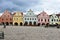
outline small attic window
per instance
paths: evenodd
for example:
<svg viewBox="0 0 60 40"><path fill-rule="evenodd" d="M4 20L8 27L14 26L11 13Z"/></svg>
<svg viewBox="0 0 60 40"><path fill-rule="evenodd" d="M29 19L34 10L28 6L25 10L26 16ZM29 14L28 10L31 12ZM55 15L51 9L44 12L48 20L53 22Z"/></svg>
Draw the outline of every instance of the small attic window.
<svg viewBox="0 0 60 40"><path fill-rule="evenodd" d="M44 14L43 15L44 17Z"/></svg>
<svg viewBox="0 0 60 40"><path fill-rule="evenodd" d="M31 16L31 13L30 14Z"/></svg>

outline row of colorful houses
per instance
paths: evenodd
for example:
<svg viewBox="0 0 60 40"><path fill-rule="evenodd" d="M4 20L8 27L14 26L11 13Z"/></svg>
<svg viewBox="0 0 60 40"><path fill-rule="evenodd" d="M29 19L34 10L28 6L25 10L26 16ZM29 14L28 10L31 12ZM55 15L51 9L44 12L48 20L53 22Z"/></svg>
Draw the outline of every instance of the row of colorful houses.
<svg viewBox="0 0 60 40"><path fill-rule="evenodd" d="M41 25L52 24L50 25L60 24L60 12L59 14L55 14L53 13L52 15L48 15L45 11L43 11L37 15L35 14L34 13L31 9L28 11L27 12L25 15L23 12L14 12L13 14L7 10L3 11L5 12L0 16L0 24L13 25L22 25L20 26L25 25L31 25L29 26L36 25Z"/></svg>

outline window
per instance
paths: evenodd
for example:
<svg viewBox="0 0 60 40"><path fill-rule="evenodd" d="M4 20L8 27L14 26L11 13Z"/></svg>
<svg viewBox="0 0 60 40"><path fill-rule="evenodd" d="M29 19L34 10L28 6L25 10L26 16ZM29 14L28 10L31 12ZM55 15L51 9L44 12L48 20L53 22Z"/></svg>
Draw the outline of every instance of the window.
<svg viewBox="0 0 60 40"><path fill-rule="evenodd" d="M48 20L49 22L49 19Z"/></svg>
<svg viewBox="0 0 60 40"><path fill-rule="evenodd" d="M30 14L31 16L31 13Z"/></svg>
<svg viewBox="0 0 60 40"><path fill-rule="evenodd" d="M26 21L26 18L25 19Z"/></svg>
<svg viewBox="0 0 60 40"><path fill-rule="evenodd" d="M29 18L26 19L29 20Z"/></svg>
<svg viewBox="0 0 60 40"><path fill-rule="evenodd" d="M46 23L46 18L45 21Z"/></svg>
<svg viewBox="0 0 60 40"><path fill-rule="evenodd" d="M52 20L53 22L53 19Z"/></svg>
<svg viewBox="0 0 60 40"><path fill-rule="evenodd" d="M37 20L40 21L40 19Z"/></svg>
<svg viewBox="0 0 60 40"><path fill-rule="evenodd" d="M36 21L36 18L35 19Z"/></svg>
<svg viewBox="0 0 60 40"><path fill-rule="evenodd" d="M31 18L30 19L31 21Z"/></svg>
<svg viewBox="0 0 60 40"><path fill-rule="evenodd" d="M40 20L43 21L43 19Z"/></svg>

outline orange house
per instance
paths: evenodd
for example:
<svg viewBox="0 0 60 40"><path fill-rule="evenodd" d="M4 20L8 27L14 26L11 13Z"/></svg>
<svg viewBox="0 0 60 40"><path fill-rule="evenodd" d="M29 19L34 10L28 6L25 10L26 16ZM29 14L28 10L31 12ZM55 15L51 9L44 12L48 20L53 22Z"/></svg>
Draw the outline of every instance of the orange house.
<svg viewBox="0 0 60 40"><path fill-rule="evenodd" d="M13 24L12 15L8 10L5 10L1 17L1 23L4 24L5 23L7 25L12 25Z"/></svg>

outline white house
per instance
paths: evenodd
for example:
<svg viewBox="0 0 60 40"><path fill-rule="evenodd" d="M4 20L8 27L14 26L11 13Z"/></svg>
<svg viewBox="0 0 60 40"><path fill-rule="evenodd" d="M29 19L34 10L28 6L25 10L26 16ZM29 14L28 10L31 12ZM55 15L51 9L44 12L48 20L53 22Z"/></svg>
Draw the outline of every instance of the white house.
<svg viewBox="0 0 60 40"><path fill-rule="evenodd" d="M50 14L49 23L49 24L54 25L58 24L58 22L59 20L57 15L56 14L52 14L51 16Z"/></svg>
<svg viewBox="0 0 60 40"><path fill-rule="evenodd" d="M31 9L26 13L28 14L24 15L24 25L37 25L38 20L37 19L37 15L35 15Z"/></svg>

